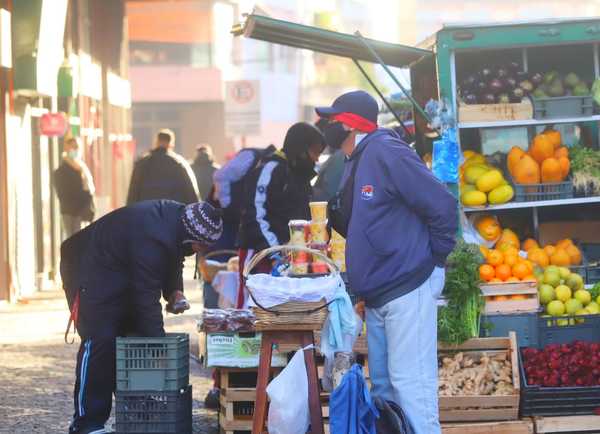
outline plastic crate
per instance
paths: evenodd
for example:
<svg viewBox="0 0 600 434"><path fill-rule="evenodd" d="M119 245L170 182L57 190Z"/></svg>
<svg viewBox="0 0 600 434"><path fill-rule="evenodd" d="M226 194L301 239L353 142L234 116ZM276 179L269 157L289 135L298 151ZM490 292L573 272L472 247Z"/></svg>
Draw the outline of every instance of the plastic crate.
<svg viewBox="0 0 600 434"><path fill-rule="evenodd" d="M580 247L583 255L585 256L586 262L586 283L590 284L594 284L600 281L600 244L596 243L581 243Z"/></svg>
<svg viewBox="0 0 600 434"><path fill-rule="evenodd" d="M600 386L586 387L550 387L536 386L528 384L526 379L521 348L518 353L521 384L520 413L521 417L530 416L565 416L587 414L593 414L595 409L600 407Z"/></svg>
<svg viewBox="0 0 600 434"><path fill-rule="evenodd" d="M482 316L481 321L481 337L504 337L508 336L510 331L514 331L516 334L518 346L538 346L538 312L527 312L529 313L508 314L486 315Z"/></svg>
<svg viewBox="0 0 600 434"><path fill-rule="evenodd" d="M510 177L515 194L514 201L519 202L523 202L549 200L556 200L573 198L573 185L570 179L564 182L557 183L535 184L518 184Z"/></svg>
<svg viewBox="0 0 600 434"><path fill-rule="evenodd" d="M183 391L119 391L115 392L116 402L116 434L141 434L145 433L178 434L192 434L192 386L188 385Z"/></svg>
<svg viewBox="0 0 600 434"><path fill-rule="evenodd" d="M540 316L538 320L539 346L543 347L549 344L556 343L561 344L566 343L570 343L577 340L592 342L600 342L600 315L585 315L581 316L573 315L572 316L558 317Z"/></svg>
<svg viewBox="0 0 600 434"><path fill-rule="evenodd" d="M117 391L145 391L149 390L166 391L176 391L186 387L189 382L189 335L180 333L169 333L164 337L159 338L125 337L119 337L116 341L116 365Z"/></svg>
<svg viewBox="0 0 600 434"><path fill-rule="evenodd" d="M548 119L567 118L593 116L593 99L591 95L589 96L570 96L546 98L532 98L534 111L534 119Z"/></svg>

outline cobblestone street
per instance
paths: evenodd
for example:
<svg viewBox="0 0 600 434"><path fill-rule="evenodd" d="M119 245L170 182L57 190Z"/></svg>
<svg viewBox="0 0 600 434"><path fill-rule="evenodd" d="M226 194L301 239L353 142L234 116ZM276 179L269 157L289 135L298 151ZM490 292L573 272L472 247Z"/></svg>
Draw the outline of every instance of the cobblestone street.
<svg viewBox="0 0 600 434"><path fill-rule="evenodd" d="M78 344L68 345L64 343L63 336L67 318L67 309L62 292L44 292L18 305L0 305L0 320L4 327L0 331L0 434L48 434L67 433L73 410L72 392L74 380L75 360ZM210 371L205 369L192 357L191 364L190 381L193 386L193 418L194 434L213 434L218 432L217 413L204 408L203 399L212 384ZM167 331L187 332L191 335L191 354L198 354L198 338L196 330L196 322L201 309L201 291L187 288L187 294L192 304L191 312L178 317L170 315L165 318ZM187 281L186 287L194 288L196 283ZM109 422L106 428L113 428L114 417Z"/></svg>

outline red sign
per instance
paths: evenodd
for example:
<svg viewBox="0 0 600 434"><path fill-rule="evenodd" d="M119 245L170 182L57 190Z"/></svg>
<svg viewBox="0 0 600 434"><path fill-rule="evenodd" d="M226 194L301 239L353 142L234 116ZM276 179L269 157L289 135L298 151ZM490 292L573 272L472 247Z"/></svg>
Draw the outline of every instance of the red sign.
<svg viewBox="0 0 600 434"><path fill-rule="evenodd" d="M68 128L69 124L66 117L64 113L45 113L40 119L39 127L41 135L50 136L63 136L66 132Z"/></svg>

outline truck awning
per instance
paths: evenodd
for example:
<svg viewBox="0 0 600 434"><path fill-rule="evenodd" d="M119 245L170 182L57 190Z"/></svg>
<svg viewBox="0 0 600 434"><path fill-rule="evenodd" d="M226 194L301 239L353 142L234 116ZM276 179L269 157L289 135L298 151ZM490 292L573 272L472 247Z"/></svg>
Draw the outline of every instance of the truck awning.
<svg viewBox="0 0 600 434"><path fill-rule="evenodd" d="M234 26L231 32L237 36L242 35L246 37L278 44L364 61L376 62L361 42L353 35L342 33L253 14L247 16L245 22ZM387 65L397 67L405 67L425 56L431 55L432 51L413 47L367 39L367 40Z"/></svg>

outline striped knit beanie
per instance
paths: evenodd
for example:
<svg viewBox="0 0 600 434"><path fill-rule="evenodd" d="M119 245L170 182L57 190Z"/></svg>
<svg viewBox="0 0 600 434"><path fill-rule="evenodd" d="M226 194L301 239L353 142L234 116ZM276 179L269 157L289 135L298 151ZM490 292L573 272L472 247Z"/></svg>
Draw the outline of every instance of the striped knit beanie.
<svg viewBox="0 0 600 434"><path fill-rule="evenodd" d="M182 218L183 225L186 233L185 240L191 240L200 242L206 245L211 245L217 242L221 236L223 231L222 214L220 209L217 209L207 202L198 202L186 206Z"/></svg>

